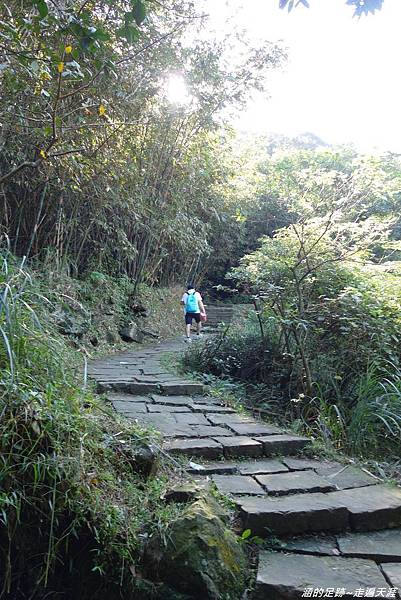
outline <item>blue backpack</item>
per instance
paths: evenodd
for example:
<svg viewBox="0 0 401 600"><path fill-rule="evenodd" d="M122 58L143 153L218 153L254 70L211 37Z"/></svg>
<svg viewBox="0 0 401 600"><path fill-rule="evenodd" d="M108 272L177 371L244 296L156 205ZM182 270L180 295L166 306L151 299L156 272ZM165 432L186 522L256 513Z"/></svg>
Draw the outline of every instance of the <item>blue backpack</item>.
<svg viewBox="0 0 401 600"><path fill-rule="evenodd" d="M187 313L195 313L199 312L199 308L198 301L197 297L195 296L195 292L191 293L188 293L185 307Z"/></svg>

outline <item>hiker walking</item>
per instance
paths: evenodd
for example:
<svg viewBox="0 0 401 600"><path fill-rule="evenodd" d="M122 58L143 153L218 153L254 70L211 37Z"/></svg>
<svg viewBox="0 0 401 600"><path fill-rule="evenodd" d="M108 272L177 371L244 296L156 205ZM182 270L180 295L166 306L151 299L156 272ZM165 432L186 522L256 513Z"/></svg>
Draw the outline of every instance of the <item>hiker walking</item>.
<svg viewBox="0 0 401 600"><path fill-rule="evenodd" d="M197 292L194 286L191 284L187 286L187 291L182 295L181 303L184 307L186 330L186 338L189 343L191 340L191 329L192 321L195 320L197 327L197 336L200 336L202 318L205 318L206 313L201 294Z"/></svg>

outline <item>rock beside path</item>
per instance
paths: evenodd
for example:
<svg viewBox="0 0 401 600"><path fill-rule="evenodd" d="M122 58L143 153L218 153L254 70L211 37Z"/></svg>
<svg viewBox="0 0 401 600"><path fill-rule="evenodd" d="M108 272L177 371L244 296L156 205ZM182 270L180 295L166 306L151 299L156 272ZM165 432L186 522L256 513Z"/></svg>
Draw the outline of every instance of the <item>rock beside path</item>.
<svg viewBox="0 0 401 600"><path fill-rule="evenodd" d="M189 506L177 520L171 524L165 536L165 545L161 539L154 540L149 548L147 558L162 580L166 582L173 588L197 600L241 600L245 585L246 561L244 552L235 535L227 527L224 521L226 516L218 504L211 500L201 499Z"/></svg>

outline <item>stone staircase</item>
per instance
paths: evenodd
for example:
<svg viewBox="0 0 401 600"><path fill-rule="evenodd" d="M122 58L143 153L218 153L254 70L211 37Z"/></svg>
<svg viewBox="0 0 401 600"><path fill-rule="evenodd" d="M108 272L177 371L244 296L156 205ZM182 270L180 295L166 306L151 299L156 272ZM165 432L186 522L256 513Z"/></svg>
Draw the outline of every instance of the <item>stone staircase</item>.
<svg viewBox="0 0 401 600"><path fill-rule="evenodd" d="M311 444L309 439L294 435L247 415L237 413L230 407L207 395L202 384L170 374L163 365L162 357L165 352L180 352L184 347L184 342L175 340L149 349L124 353L93 362L89 365L89 375L97 381L99 391L105 392L116 410L144 425L153 427L162 433L164 449L169 453L188 457L188 474L200 482L212 481L219 491L230 496L237 507L243 529L251 529L251 536L265 537L272 549L260 553L258 570L253 600L300 598L311 589L323 589L334 595L353 598L363 590L371 597L400 597L393 589L401 587L401 488L386 485L368 473L352 465L301 456ZM214 323L222 316L218 311Z"/></svg>
<svg viewBox="0 0 401 600"><path fill-rule="evenodd" d="M229 325L233 321L234 310L232 305L224 304L209 304L205 306L206 310L208 319L204 327L210 330L215 329L219 326L224 324Z"/></svg>

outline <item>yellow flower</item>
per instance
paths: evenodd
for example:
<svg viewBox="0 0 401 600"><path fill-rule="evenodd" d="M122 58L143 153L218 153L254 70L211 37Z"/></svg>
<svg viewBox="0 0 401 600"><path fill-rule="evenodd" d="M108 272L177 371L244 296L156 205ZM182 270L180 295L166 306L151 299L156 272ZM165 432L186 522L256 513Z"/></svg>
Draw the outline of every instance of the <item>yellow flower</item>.
<svg viewBox="0 0 401 600"><path fill-rule="evenodd" d="M39 153L42 158L45 159L46 159L46 154L44 150L40 150L40 153Z"/></svg>
<svg viewBox="0 0 401 600"><path fill-rule="evenodd" d="M72 47L73 46L69 45L65 47L65 53L67 54L71 54L72 50Z"/></svg>
<svg viewBox="0 0 401 600"><path fill-rule="evenodd" d="M64 70L64 62L60 62L59 64L58 62L57 68L59 73L61 74Z"/></svg>
<svg viewBox="0 0 401 600"><path fill-rule="evenodd" d="M102 104L101 104L98 109L98 112L100 116L103 116L105 114L106 110L105 106Z"/></svg>

